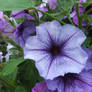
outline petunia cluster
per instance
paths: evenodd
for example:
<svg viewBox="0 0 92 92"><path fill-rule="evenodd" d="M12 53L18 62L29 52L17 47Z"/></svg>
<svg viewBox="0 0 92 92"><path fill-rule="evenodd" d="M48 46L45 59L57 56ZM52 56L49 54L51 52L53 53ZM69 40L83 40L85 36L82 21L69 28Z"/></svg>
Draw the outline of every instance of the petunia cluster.
<svg viewBox="0 0 92 92"><path fill-rule="evenodd" d="M63 17L66 17L61 19L63 20L64 19L71 18L70 21L76 25L66 24L59 23L61 18L58 18L57 15L62 13L64 11L58 10L57 11L58 5L58 0L42 0L42 4L32 9L26 9L22 10L14 11L11 12L11 18L8 18L8 16L4 15L2 11L0 11L0 33L7 35L10 38L15 42L15 46L17 46L21 48L23 48L24 53L21 50L22 55L24 54L24 59L29 59L33 61L34 61L36 67L40 75L44 80L44 81L37 83L33 89L32 88L32 92L91 92L92 90L92 53L88 48L84 47L83 46L84 41L86 40L86 36L84 32L84 31L77 27L79 24L78 12L75 5L73 7L70 15L66 16L67 14ZM87 5L85 9L84 9L82 4L78 4L79 12L80 15L85 14L89 17L92 13L92 11L88 12L89 9L92 8L92 4ZM83 16L81 23L83 27L87 25L89 25ZM10 52L6 56L7 62L9 58L9 57L12 53L9 50L6 51ZM23 22L18 23L17 20L20 19L24 19ZM80 3L86 3L86 0L79 0ZM49 10L52 12L58 11L58 12L54 14L54 13L49 14ZM0 59L2 62L2 53L0 53ZM52 19L47 18L47 16L51 17ZM47 19L45 22L45 16ZM56 19L56 20L53 19L57 18ZM92 25L92 23L89 24ZM48 9L47 7L48 4ZM44 19L43 21L41 20ZM12 42L10 39L9 40Z"/></svg>

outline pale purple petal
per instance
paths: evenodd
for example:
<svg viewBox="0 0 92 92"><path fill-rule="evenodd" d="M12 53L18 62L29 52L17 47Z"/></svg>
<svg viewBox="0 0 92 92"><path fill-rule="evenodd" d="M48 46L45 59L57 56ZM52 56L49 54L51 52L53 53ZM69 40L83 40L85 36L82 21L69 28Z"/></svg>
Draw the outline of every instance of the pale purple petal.
<svg viewBox="0 0 92 92"><path fill-rule="evenodd" d="M38 40L37 39L34 35L33 37L29 37L27 40L26 45L24 49L24 53L25 57L23 58L28 59L32 59L36 61L36 62L42 59L43 57L43 59L48 56L50 55L46 52L46 49L49 47L45 46L47 45L43 43Z"/></svg>
<svg viewBox="0 0 92 92"><path fill-rule="evenodd" d="M46 80L46 82L48 89L52 90L52 91L57 89L58 91L59 92L63 92L64 87L64 83L62 77L60 78L56 78L52 80Z"/></svg>
<svg viewBox="0 0 92 92"><path fill-rule="evenodd" d="M43 42L44 42L48 44L50 43L51 45L50 41L51 43L51 39L52 40L59 43L58 41L58 37L59 38L61 33L62 27L57 21L53 21L51 22L47 22L43 24L40 24L40 26L38 26L36 30L38 38Z"/></svg>
<svg viewBox="0 0 92 92"><path fill-rule="evenodd" d="M57 0L48 0L49 7L52 9L55 9L57 6Z"/></svg>
<svg viewBox="0 0 92 92"><path fill-rule="evenodd" d="M58 36L59 40L60 43L60 40L62 44L63 43L65 47L64 48L72 48L76 47L80 45L85 41L86 37L84 33L82 32L83 31L78 28L69 24L65 24L67 25L62 26L61 33L59 37ZM65 46L65 45L66 45L67 46Z"/></svg>

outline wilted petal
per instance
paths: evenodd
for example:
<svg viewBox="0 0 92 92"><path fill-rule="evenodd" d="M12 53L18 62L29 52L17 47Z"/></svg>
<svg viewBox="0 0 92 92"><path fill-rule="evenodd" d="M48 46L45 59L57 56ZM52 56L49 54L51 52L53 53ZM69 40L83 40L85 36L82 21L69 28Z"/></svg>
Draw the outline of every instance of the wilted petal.
<svg viewBox="0 0 92 92"><path fill-rule="evenodd" d="M39 84L38 82L32 90L32 92L56 92L58 91L54 91L48 90L47 86L45 82L40 82Z"/></svg>

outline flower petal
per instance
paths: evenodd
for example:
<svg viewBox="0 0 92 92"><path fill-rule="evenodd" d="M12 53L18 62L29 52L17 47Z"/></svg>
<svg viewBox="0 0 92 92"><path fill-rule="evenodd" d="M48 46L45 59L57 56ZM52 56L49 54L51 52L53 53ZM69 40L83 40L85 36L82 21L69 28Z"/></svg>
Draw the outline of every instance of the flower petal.
<svg viewBox="0 0 92 92"><path fill-rule="evenodd" d="M78 28L69 24L66 24L68 25L64 25L62 28L62 29L61 33L62 31L60 38L61 42L63 42L62 45L64 45L65 48L73 48L82 44L86 38L85 34L82 32L83 31Z"/></svg>
<svg viewBox="0 0 92 92"><path fill-rule="evenodd" d="M39 24L41 25L37 27L37 35L40 40L46 43L57 42L58 40L58 36L59 38L60 34L62 27L63 26L59 25L61 24L56 21L51 21L53 22L47 22L43 24Z"/></svg>
<svg viewBox="0 0 92 92"><path fill-rule="evenodd" d="M67 58L71 59L72 61L72 65L74 63L75 68L77 63L77 66L79 63L78 69L80 66L80 71L75 71L78 73L83 69L85 65L88 58L88 57L87 53L80 47L76 47L78 48L64 50L64 54L66 55L63 55ZM75 63L76 63L76 64L75 65Z"/></svg>
<svg viewBox="0 0 92 92"><path fill-rule="evenodd" d="M46 53L46 48L47 48L46 44L42 43L39 41L38 41L36 36L32 36L34 37L29 37L27 40L26 44L24 48L24 58L27 59L32 59L36 61L36 62L43 58L44 57L48 55L47 51Z"/></svg>

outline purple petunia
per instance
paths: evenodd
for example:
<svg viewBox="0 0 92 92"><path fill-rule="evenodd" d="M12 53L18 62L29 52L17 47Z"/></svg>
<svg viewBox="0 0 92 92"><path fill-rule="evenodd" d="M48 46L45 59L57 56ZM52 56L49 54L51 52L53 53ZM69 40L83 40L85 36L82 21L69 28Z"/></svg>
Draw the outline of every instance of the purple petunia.
<svg viewBox="0 0 92 92"><path fill-rule="evenodd" d="M86 38L84 34L81 30L76 27L69 24L62 26L56 21L51 21L53 22L49 22L42 24L40 24L36 29L37 36L33 37L29 37L26 43L24 50L24 58L27 59L31 59L35 60L36 66L41 76L42 76L46 79L52 79L58 76L63 75L66 73L70 72L71 73L77 73L81 72L81 71L84 67L88 56L87 55L85 51L81 48L81 44L83 43Z"/></svg>
<svg viewBox="0 0 92 92"><path fill-rule="evenodd" d="M49 89L53 91L53 90L57 89L58 91L59 92L91 92L92 90L92 70L86 71L85 70L80 73L81 74L71 73L65 74L64 76L60 76L56 78L53 80L48 80L47 83Z"/></svg>
<svg viewBox="0 0 92 92"><path fill-rule="evenodd" d="M53 90L57 89L58 91L59 92L91 92L92 90L92 52L91 52L86 48L83 49L87 51L85 52L87 52L89 57L88 58L86 65L83 71L78 74L76 73L68 73L63 76L60 76L56 78L53 80L47 80L46 82L49 89L53 91Z"/></svg>
<svg viewBox="0 0 92 92"><path fill-rule="evenodd" d="M16 42L22 46L23 48L28 37L34 34L35 34L36 28L34 23L29 21L30 20L27 20L25 21L16 28L15 37Z"/></svg>

